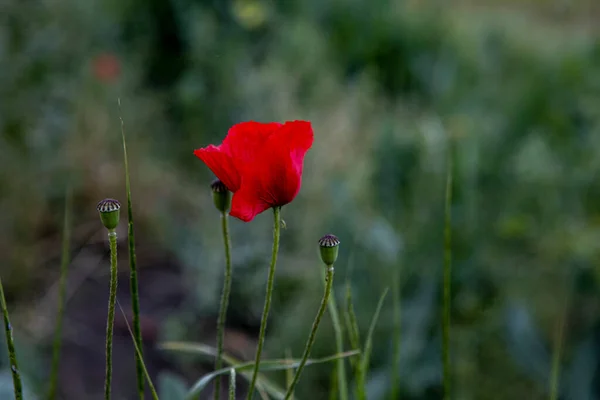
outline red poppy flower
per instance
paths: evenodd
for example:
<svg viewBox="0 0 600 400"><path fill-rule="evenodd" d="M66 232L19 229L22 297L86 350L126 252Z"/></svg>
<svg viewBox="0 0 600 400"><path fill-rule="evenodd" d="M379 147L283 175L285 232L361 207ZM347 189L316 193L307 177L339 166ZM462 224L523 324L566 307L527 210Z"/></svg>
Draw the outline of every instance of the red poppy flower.
<svg viewBox="0 0 600 400"><path fill-rule="evenodd" d="M231 215L247 222L252 220L256 215L272 207L279 207L289 203L295 198L300 189L304 156L313 144L313 131L309 121L291 121L284 124L276 123L262 123L252 121L233 125L220 146L211 145L194 151L195 155L203 161L234 195L232 201Z"/></svg>
<svg viewBox="0 0 600 400"><path fill-rule="evenodd" d="M94 74L97 79L103 82L110 83L116 80L120 73L121 67L119 59L115 55L111 53L102 53L93 59L92 63L93 69Z"/></svg>

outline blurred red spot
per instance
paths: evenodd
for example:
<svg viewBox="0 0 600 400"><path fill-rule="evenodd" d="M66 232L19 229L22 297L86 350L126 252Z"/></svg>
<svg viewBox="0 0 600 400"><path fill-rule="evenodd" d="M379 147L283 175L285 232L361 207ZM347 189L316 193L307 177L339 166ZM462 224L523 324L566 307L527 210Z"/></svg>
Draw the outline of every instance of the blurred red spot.
<svg viewBox="0 0 600 400"><path fill-rule="evenodd" d="M108 83L115 81L118 77L120 73L121 68L119 59L115 55L111 53L104 53L95 57L92 62L94 76L100 81Z"/></svg>

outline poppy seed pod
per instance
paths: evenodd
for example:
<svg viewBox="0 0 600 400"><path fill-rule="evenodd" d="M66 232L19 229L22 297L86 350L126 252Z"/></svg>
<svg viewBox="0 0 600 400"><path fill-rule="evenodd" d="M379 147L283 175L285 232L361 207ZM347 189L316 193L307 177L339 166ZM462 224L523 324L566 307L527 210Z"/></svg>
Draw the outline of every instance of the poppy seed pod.
<svg viewBox="0 0 600 400"><path fill-rule="evenodd" d="M119 222L120 212L120 204L117 200L108 198L103 200L98 203L97 208L99 212L101 221L105 227L109 230L114 230L117 226Z"/></svg>
<svg viewBox="0 0 600 400"><path fill-rule="evenodd" d="M216 179L211 183L211 187L214 205L220 212L225 213L230 209L231 203L231 193L220 179Z"/></svg>
<svg viewBox="0 0 600 400"><path fill-rule="evenodd" d="M331 234L327 234L321 238L318 242L320 247L320 253L322 261L328 266L332 266L335 262L338 256L338 253L340 241L336 236Z"/></svg>

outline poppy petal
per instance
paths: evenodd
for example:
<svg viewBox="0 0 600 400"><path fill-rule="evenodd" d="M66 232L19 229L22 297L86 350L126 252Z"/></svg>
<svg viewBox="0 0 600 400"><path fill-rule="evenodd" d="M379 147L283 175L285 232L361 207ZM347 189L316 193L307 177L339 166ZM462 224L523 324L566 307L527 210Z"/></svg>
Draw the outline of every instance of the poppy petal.
<svg viewBox="0 0 600 400"><path fill-rule="evenodd" d="M233 195L230 215L239 219L245 222L249 222L254 219L254 217L272 206L266 202L261 200L256 191L254 186L248 185L242 185L242 188Z"/></svg>
<svg viewBox="0 0 600 400"><path fill-rule="evenodd" d="M304 121L291 121L286 123L269 137L256 159L243 175L242 187L248 185L260 200L272 206L282 206L291 202L300 190L304 158L306 153L312 145L314 136L310 122Z"/></svg>
<svg viewBox="0 0 600 400"><path fill-rule="evenodd" d="M255 159L260 150L271 135L274 132L283 125L277 122L263 123L252 121L248 121L237 124L230 128L226 137L221 146L222 151L229 155L233 161L235 166L239 171L243 171L245 167Z"/></svg>
<svg viewBox="0 0 600 400"><path fill-rule="evenodd" d="M219 146L210 145L204 148L194 150L194 154L204 162L215 175L230 191L234 192L238 190L241 183L241 178L240 174L236 168L235 164L229 155L222 151L221 147Z"/></svg>

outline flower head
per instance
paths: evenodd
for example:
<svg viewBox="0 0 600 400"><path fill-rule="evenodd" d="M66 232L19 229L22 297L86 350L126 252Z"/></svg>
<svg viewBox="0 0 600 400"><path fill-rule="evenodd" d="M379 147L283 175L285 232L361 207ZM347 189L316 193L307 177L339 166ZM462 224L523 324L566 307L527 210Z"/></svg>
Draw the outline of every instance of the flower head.
<svg viewBox="0 0 600 400"><path fill-rule="evenodd" d="M328 266L333 265L337 259L340 241L336 236L331 234L327 234L318 241L320 249L321 258L324 263Z"/></svg>
<svg viewBox="0 0 600 400"><path fill-rule="evenodd" d="M251 121L234 125L219 146L211 145L194 151L195 155L203 161L229 190L234 193L230 215L247 222L252 220L256 215L272 207L279 207L289 203L295 198L300 189L304 157L313 142L313 131L309 121L291 121L284 124L274 122L270 123L262 123Z"/></svg>
<svg viewBox="0 0 600 400"><path fill-rule="evenodd" d="M108 198L99 202L97 206L97 210L99 211L100 217L103 224L108 230L112 230L116 228L119 222L120 212L120 204L117 200Z"/></svg>

